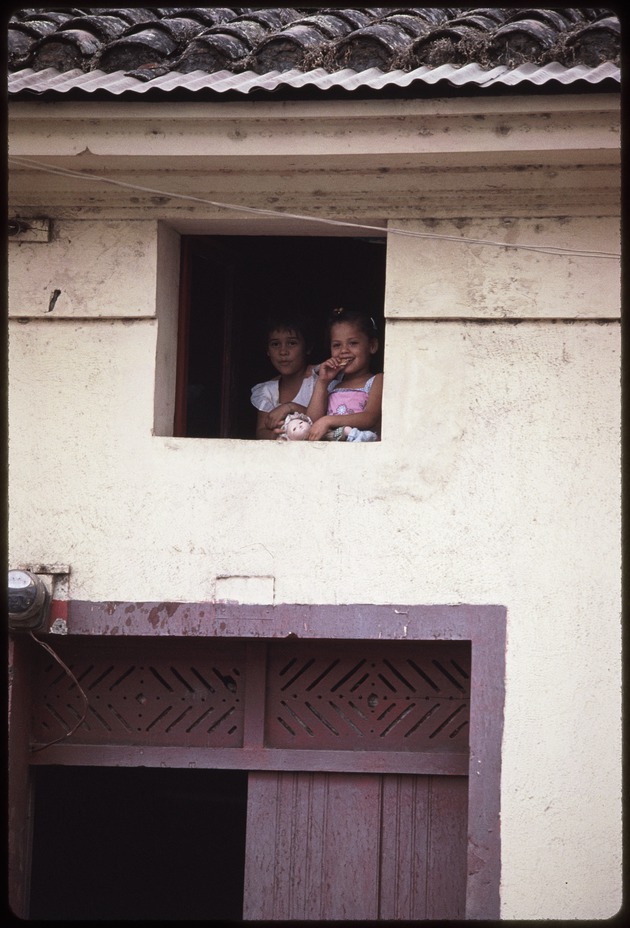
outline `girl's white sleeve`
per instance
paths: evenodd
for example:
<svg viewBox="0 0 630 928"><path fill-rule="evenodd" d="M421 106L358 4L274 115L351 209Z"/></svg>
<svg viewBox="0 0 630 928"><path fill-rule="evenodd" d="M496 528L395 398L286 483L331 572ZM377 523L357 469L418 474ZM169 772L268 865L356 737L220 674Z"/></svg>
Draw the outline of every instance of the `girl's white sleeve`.
<svg viewBox="0 0 630 928"><path fill-rule="evenodd" d="M304 380L297 394L293 399L293 402L308 407L311 400L318 377L319 366L318 364Z"/></svg>
<svg viewBox="0 0 630 928"><path fill-rule="evenodd" d="M269 412L278 406L278 386L276 381L268 381L257 384L251 389L251 401L255 408L261 411Z"/></svg>

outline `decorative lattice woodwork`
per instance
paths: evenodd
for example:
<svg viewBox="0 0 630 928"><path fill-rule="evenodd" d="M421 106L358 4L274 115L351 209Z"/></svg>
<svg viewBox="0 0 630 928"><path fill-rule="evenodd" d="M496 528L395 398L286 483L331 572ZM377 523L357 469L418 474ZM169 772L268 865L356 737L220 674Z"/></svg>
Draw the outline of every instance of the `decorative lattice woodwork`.
<svg viewBox="0 0 630 928"><path fill-rule="evenodd" d="M32 739L37 746L63 739L63 745L140 745L169 748L245 748L256 751L297 749L386 752L414 752L463 755L468 749L470 690L470 643L461 641L419 641L407 642L298 640L250 641L223 639L126 639L77 637L54 640L54 648L78 681L81 690L52 656L43 652L38 656L37 693L33 710Z"/></svg>
<svg viewBox="0 0 630 928"><path fill-rule="evenodd" d="M269 653L266 708L266 743L269 747L320 748L339 748L359 750L460 751L468 746L470 690L470 648L467 642L426 642L402 643L360 642L336 644L329 642L279 642Z"/></svg>
<svg viewBox="0 0 630 928"><path fill-rule="evenodd" d="M101 638L95 641L59 639L54 642L55 648L77 679L88 700L86 717L68 741L86 744L105 743L229 747L242 745L244 705L242 695L244 649L241 644L223 641L204 642L198 649L180 641L144 641L140 644ZM85 710L84 701L76 685L52 656L42 657L39 677L40 695L34 706L33 734L35 742L46 743L72 730Z"/></svg>

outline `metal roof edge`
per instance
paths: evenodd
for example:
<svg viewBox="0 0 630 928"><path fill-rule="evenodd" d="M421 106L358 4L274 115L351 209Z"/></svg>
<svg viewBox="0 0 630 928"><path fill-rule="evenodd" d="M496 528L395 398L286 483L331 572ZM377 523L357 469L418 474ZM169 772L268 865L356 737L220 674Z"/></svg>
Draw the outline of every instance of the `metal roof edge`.
<svg viewBox="0 0 630 928"><path fill-rule="evenodd" d="M104 92L116 97L125 94L142 96L153 89L167 93L177 90L192 92L209 91L219 94L229 91L245 95L255 90L272 91L282 87L297 88L311 87L324 92L333 88L340 88L351 92L360 88L382 90L388 87L405 88L418 82L433 86L443 82L459 88L474 85L482 89L499 84L514 87L527 82L540 86L555 80L566 86L582 81L593 84L609 81L620 82L620 67L608 62L594 67L580 65L568 67L555 63L544 66L525 64L512 69L502 66L486 69L477 64L458 66L446 64L435 68L423 66L411 71L398 70L387 72L374 68L359 72L349 69L331 73L319 68L306 72L296 70L267 72L264 76L250 70L235 74L225 70L209 74L200 70L188 73L172 72L148 81L143 81L122 71L108 73L96 70L85 73L77 69L63 73L51 68L40 71L26 69L10 74L8 80L9 98L20 94L59 95L78 90L85 93Z"/></svg>

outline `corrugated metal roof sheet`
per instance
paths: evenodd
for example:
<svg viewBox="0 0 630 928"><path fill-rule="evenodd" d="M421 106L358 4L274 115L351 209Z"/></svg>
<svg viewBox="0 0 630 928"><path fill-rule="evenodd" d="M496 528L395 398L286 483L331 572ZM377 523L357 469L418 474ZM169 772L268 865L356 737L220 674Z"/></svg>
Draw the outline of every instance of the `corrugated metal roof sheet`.
<svg viewBox="0 0 630 928"><path fill-rule="evenodd" d="M79 93L134 97L152 90L165 95L174 91L247 94L255 90L276 91L286 88L309 88L317 91L430 87L444 83L456 88L541 86L555 80L566 86L580 82L595 85L607 80L620 81L620 23L612 11L598 8L357 8L187 8L24 9L11 16L8 29L9 67L9 96Z"/></svg>
<svg viewBox="0 0 630 928"><path fill-rule="evenodd" d="M296 88L311 86L323 91L336 87L351 91L361 88L381 90L387 87L407 87L416 81L432 85L443 82L456 86L472 84L482 87L497 85L514 86L527 82L539 86L555 80L565 85L580 81L596 84L606 80L620 81L620 68L608 62L593 68L581 65L570 68L554 63L542 67L526 64L512 69L502 66L485 70L475 63L459 67L448 64L433 68L424 66L409 72L397 70L384 73L375 67L358 73L350 68L331 74L320 68L305 72L295 69L288 71L271 71L261 75L251 71L234 74L226 69L209 75L201 70L188 73L170 72L145 83L121 71L110 73L98 70L86 74L78 68L61 74L53 67L40 72L26 69L9 76L9 93L27 90L33 93L53 92L63 94L78 89L88 94L104 90L117 97L122 94L143 95L155 89L166 92L177 90L197 91L208 90L221 94L230 91L246 94L255 90L272 91L281 86Z"/></svg>

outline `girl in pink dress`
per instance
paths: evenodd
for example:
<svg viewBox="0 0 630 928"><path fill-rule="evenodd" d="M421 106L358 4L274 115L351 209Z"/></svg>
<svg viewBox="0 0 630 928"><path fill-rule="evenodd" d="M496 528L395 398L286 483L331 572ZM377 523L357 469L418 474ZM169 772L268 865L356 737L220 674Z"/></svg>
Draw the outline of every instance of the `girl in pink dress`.
<svg viewBox="0 0 630 928"><path fill-rule="evenodd" d="M378 341L376 325L370 317L360 311L342 309L335 310L329 324L331 357L320 365L312 397L307 409L307 415L314 421L308 437L308 441L325 440L369 441L378 441L380 432L383 373L371 374L371 360L378 350Z"/></svg>

